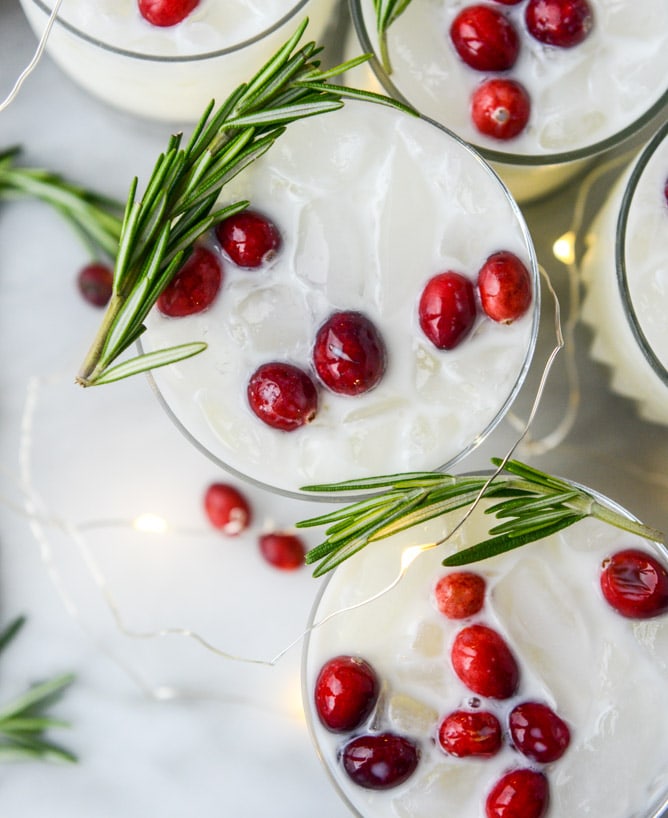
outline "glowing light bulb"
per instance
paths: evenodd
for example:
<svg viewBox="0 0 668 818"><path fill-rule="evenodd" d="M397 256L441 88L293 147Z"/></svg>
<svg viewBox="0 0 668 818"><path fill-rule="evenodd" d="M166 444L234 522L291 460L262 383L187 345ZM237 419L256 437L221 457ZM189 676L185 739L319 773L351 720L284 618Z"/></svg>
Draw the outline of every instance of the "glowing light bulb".
<svg viewBox="0 0 668 818"><path fill-rule="evenodd" d="M133 526L138 532L153 534L160 534L166 532L168 529L168 524L165 519L157 515L149 513L145 513L138 516L133 522Z"/></svg>
<svg viewBox="0 0 668 818"><path fill-rule="evenodd" d="M552 247L553 255L560 261L565 264L573 264L575 261L575 235L571 230L564 234L555 240Z"/></svg>
<svg viewBox="0 0 668 818"><path fill-rule="evenodd" d="M409 547L403 550L401 556L401 572L402 576L418 556L425 551L429 550L432 548L436 547L436 543L429 543L427 544L417 545Z"/></svg>

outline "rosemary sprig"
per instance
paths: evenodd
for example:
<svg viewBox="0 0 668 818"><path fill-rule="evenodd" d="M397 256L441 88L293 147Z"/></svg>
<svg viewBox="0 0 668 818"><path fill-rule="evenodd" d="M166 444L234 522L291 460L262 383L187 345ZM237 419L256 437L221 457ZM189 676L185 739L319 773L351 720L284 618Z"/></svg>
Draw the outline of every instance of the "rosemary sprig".
<svg viewBox="0 0 668 818"><path fill-rule="evenodd" d="M366 55L323 71L316 56L323 50L313 42L297 47L308 22L304 21L293 35L250 81L238 87L216 111L212 102L205 111L185 147L181 147L181 134L172 136L164 153L159 156L142 197L137 197L137 178L131 185L122 222L115 265L113 293L98 333L76 379L82 386L99 385L188 357L206 348L205 343L190 344L136 357L117 366L113 363L146 330L143 323L152 306L186 258L196 239L223 219L249 206L243 200L215 210L216 202L224 185L270 148L291 122L341 108L344 98L366 99L409 110L384 96L332 84L330 80L366 60Z"/></svg>
<svg viewBox="0 0 668 818"><path fill-rule="evenodd" d="M387 36L387 31L394 21L403 13L412 0L373 0L376 17L376 24L379 41L379 47L381 64L388 75L392 74L392 67L388 49Z"/></svg>
<svg viewBox="0 0 668 818"><path fill-rule="evenodd" d="M629 518L584 489L514 460L505 461L495 458L491 461L496 468L494 475L452 475L434 472L418 472L304 487L304 491L348 494L361 491L382 492L322 515L298 522L299 528L327 526L324 541L306 554L306 564L316 564L313 576L322 576L368 544L461 508L469 507L483 497L497 500L485 510L502 522L489 529L489 539L444 558L443 565L459 566L485 559L541 539L567 527L586 517L592 517L656 542L665 542L663 533ZM440 542L446 542L447 533Z"/></svg>
<svg viewBox="0 0 668 818"><path fill-rule="evenodd" d="M16 164L21 150L17 146L0 152L0 200L11 200L28 198L41 200L57 210L76 231L93 257L97 258L101 254L113 260L117 250L122 224L123 204L67 181L61 175L39 168L23 167Z"/></svg>
<svg viewBox="0 0 668 818"><path fill-rule="evenodd" d="M0 707L0 761L37 760L73 762L77 760L73 753L47 738L46 734L50 729L69 727L67 722L48 716L47 711L74 679L73 674L64 674L30 687L27 691ZM4 650L25 624L25 617L17 617L0 634L0 653Z"/></svg>

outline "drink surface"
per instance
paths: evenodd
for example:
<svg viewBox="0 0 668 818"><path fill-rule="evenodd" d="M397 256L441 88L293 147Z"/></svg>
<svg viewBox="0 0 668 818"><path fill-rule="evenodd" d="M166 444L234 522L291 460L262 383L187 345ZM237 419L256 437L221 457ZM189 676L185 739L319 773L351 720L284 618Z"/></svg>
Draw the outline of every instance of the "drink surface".
<svg viewBox="0 0 668 818"><path fill-rule="evenodd" d="M201 54L234 46L259 35L278 22L300 4L299 0L201 0L197 6L180 24L163 28L149 24L139 13L137 0L64 0L58 16L89 36L109 46L134 52L163 56L180 56ZM50 9L53 5L52 0L44 0Z"/></svg>
<svg viewBox="0 0 668 818"><path fill-rule="evenodd" d="M411 3L389 29L388 40L393 72L390 79L407 100L425 114L451 128L466 141L486 149L514 155L543 156L581 149L609 138L631 125L668 92L668 5L662 0L624 0L612 3L607 0L590 0L595 22L586 40L569 49L541 44L530 36L524 21L525 3L497 6L515 26L520 38L519 58L512 68L497 75L522 82L529 94L532 108L528 126L518 137L505 141L483 136L472 124L469 111L471 94L480 83L496 74L472 69L459 58L449 39L450 24L461 10L473 4L471 0L455 0L446 4L437 0ZM359 0L367 34L376 48L377 41L372 0Z"/></svg>
<svg viewBox="0 0 668 818"><path fill-rule="evenodd" d="M528 767L544 771L550 786L549 818L568 818L587 814L617 818L650 815L650 806L667 793L668 715L664 704L668 689L668 616L643 622L625 619L606 604L597 583L603 559L621 548L640 547L652 551L652 545L591 519L542 541L467 567L486 579L485 604L479 613L466 620L447 619L436 607L433 591L438 580L452 571L439 563L452 550L474 544L486 533L489 522L479 510L450 543L419 555L397 587L362 605L391 584L399 572L402 549L443 536L439 520L368 546L335 569L316 607L304 661L306 707L316 744L340 791L363 818L429 818L445 815L481 818L487 793L509 768ZM404 783L386 791L367 790L349 781L336 756L350 736L326 731L314 711L313 690L320 668L331 658L343 654L361 657L372 665L383 685L376 712L370 717L375 730L394 731L417 742L421 756L414 774ZM511 709L526 700L547 704L570 727L570 744L561 758L541 765L524 758L505 738L500 753L490 758L462 758L446 754L435 741L443 717L456 710L490 710L497 714L504 730ZM501 701L474 695L456 675L450 663L450 648L458 632L472 623L485 624L500 633L517 659L521 679L515 695ZM361 725L354 734L364 734L369 725ZM458 511L448 521L459 520Z"/></svg>
<svg viewBox="0 0 668 818"><path fill-rule="evenodd" d="M150 24L141 17L135 0L65 0L59 11L59 20L52 28L47 41L48 53L72 79L104 102L140 117L177 122L197 122L213 98L219 105L242 83L252 78L293 33L304 17L309 17L308 38L322 43L336 0L203 0L181 23L163 28ZM43 35L52 6L52 0L19 0L37 36Z"/></svg>
<svg viewBox="0 0 668 818"><path fill-rule="evenodd" d="M195 437L226 464L259 481L294 490L305 484L412 469L437 468L471 447L500 416L521 381L532 350L538 298L536 268L530 241L519 211L489 168L461 143L424 120L377 105L349 102L339 111L292 124L269 152L225 188L225 201L246 199L280 228L283 246L269 264L260 270L240 270L223 257L224 281L216 302L205 312L179 320L152 314L146 338L152 348L201 339L210 345L203 354L153 374L171 411ZM315 332L333 311L361 311L378 328L387 348L387 368L379 385L360 396L338 395L320 386L318 414L310 424L289 433L263 425L248 408L245 387L259 364L279 359L309 370ZM450 268L473 280L488 255L502 249L515 253L533 273L532 304L525 316L506 326L478 314L470 335L454 350L437 350L419 330L418 299L429 278Z"/></svg>
<svg viewBox="0 0 668 818"><path fill-rule="evenodd" d="M668 202L664 191L668 174L668 138L665 126L662 139L659 134L613 187L587 237L587 251L582 261L583 275L588 287L582 315L595 332L592 354L612 368L611 385L615 390L637 401L641 414L654 422L668 424L668 328L664 319L668 300ZM624 231L624 271L620 267L621 258L615 255L622 227ZM626 190L630 196L625 224L619 221ZM634 329L634 322L642 337Z"/></svg>

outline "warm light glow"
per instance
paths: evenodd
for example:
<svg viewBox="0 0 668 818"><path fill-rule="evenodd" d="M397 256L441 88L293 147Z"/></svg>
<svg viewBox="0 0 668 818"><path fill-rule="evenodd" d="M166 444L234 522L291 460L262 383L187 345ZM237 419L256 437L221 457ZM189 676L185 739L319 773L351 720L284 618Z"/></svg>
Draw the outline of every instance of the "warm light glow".
<svg viewBox="0 0 668 818"><path fill-rule="evenodd" d="M138 532L153 534L160 534L165 532L168 528L167 520L157 515L149 513L145 513L138 516L133 522L133 526Z"/></svg>
<svg viewBox="0 0 668 818"><path fill-rule="evenodd" d="M565 264L573 264L575 260L575 236L572 231L568 231L555 241L552 248L554 256L560 261Z"/></svg>
<svg viewBox="0 0 668 818"><path fill-rule="evenodd" d="M416 545L407 548L402 551L401 560L401 573L404 574L416 558L422 553L436 546L436 543L427 543L429 544Z"/></svg>

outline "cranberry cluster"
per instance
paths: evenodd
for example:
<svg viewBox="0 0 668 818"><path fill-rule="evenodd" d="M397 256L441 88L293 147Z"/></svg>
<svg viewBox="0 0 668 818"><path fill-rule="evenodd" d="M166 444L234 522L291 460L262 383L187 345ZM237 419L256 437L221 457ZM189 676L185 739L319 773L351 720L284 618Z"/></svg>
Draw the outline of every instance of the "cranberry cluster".
<svg viewBox="0 0 668 818"><path fill-rule="evenodd" d="M419 323L426 337L439 349L450 350L460 344L469 334L473 328L478 310L475 292L477 290L481 308L485 315L497 322L509 324L521 317L528 310L532 299L530 274L523 263L513 254L508 251L499 251L489 256L478 272L475 290L471 279L464 275L453 271L441 273L431 278L423 289L419 302Z"/></svg>
<svg viewBox="0 0 668 818"><path fill-rule="evenodd" d="M521 43L520 34L509 18L496 7L483 4L475 4L464 8L454 19L450 28L450 39L459 57L473 69L483 72L505 72L513 68L520 52ZM530 116L531 102L528 92L520 82L506 77L494 77L481 83L473 93L471 101L471 114L474 125L481 133L499 140L508 140L520 134L525 128ZM570 48L582 42L587 36L593 25L593 13L587 0L529 0L524 11L524 21L527 33L542 44L563 48ZM523 0L495 0L499 4L509 6L516 5Z"/></svg>
<svg viewBox="0 0 668 818"><path fill-rule="evenodd" d="M249 501L241 491L231 484L216 482L208 486L204 495L203 504L205 513L212 526L227 536L237 536L248 528L252 521L252 511ZM259 534L258 541L260 555L271 565L282 570L291 571L303 565L306 548L300 537L293 533L280 531L272 531Z"/></svg>
<svg viewBox="0 0 668 818"><path fill-rule="evenodd" d="M343 768L354 783L366 788L383 789L397 786L407 780L419 764L420 752L416 740L387 731L377 732L368 726L377 703L381 684L374 668L363 658L343 655L329 660L319 671L314 690L314 702L320 722L332 733L355 733L341 747L339 757ZM516 660L503 638L486 624L475 623L461 627L450 650L450 662L455 673L476 697L467 707L455 710L441 719L436 729L435 741L450 756L489 758L499 752L503 743L503 730L493 705L481 710L478 696L493 700L506 700L516 694L520 675ZM570 741L570 731L565 722L544 703L525 701L515 705L509 716L507 729L513 746L535 765L553 762L563 755ZM546 810L548 801L548 780L543 772L530 767L520 767L507 772L489 791L485 805L487 818L498 818L512 814L514 818L540 818ZM483 610L486 582L480 575L466 571L456 571L441 577L435 586L434 597L437 609L450 619L469 619Z"/></svg>

